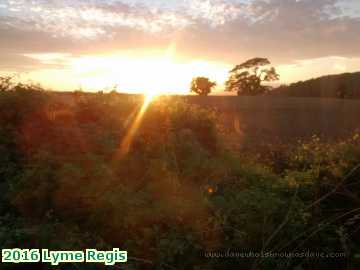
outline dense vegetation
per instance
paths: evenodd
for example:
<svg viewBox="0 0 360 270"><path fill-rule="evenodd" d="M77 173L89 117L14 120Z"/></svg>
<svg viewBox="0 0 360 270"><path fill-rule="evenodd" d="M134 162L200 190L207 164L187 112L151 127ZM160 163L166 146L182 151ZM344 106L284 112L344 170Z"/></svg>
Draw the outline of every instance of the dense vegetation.
<svg viewBox="0 0 360 270"><path fill-rule="evenodd" d="M72 102L67 102L66 96L20 87L0 92L0 243L2 247L45 248L56 250L75 250L87 248L110 249L115 246L129 251L128 269L356 269L360 267L360 237L359 232L360 210L360 134L338 143L325 144L315 137L309 142L300 142L296 147L280 149L275 148L265 153L245 153L237 157L224 147L214 112L184 103L175 98L164 98L154 101L147 110L127 154L119 153L119 148L140 108L142 102L138 98L119 96L115 94L90 94L76 93ZM299 258L208 258L205 251L300 252L309 250L319 252L346 252L346 258L319 259ZM61 265L58 269L105 269L99 265ZM57 269L44 264L35 269Z"/></svg>
<svg viewBox="0 0 360 270"><path fill-rule="evenodd" d="M274 95L294 97L313 97L336 98L353 98L360 99L360 71L355 73L348 73L337 75L331 75L305 81L302 81L288 85L281 86L275 89L271 93Z"/></svg>

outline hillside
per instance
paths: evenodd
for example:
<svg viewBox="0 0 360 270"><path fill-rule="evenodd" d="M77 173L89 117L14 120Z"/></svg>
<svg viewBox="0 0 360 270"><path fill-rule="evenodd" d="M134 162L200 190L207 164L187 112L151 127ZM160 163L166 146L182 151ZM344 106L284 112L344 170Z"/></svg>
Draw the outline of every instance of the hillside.
<svg viewBox="0 0 360 270"><path fill-rule="evenodd" d="M297 97L316 97L339 98L353 98L360 99L360 72L355 73L347 73L336 75L330 75L304 81L300 81L296 83L291 84L287 86L281 86L275 89L271 94L276 96Z"/></svg>

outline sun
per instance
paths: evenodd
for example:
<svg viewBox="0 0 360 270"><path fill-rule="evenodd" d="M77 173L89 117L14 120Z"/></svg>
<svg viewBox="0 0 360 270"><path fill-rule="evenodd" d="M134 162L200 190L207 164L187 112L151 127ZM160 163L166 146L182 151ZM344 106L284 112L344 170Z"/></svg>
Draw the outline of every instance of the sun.
<svg viewBox="0 0 360 270"><path fill-rule="evenodd" d="M144 92L145 97L144 102L144 106L147 108L154 99L159 96L163 94L161 92L153 91L149 91L145 93Z"/></svg>
<svg viewBox="0 0 360 270"><path fill-rule="evenodd" d="M143 94L145 97L142 106L132 119L130 119L126 134L119 145L118 158L125 157L131 147L133 139L137 132L151 103L159 95L188 94L191 81L195 76L206 76L218 82L224 81L228 74L229 65L219 62L212 62L204 60L183 58L177 57L176 52L176 47L172 45L166 50L111 52L101 55L91 55L74 57L72 56L66 56L63 60L66 69L61 73L44 73L49 80L59 82L59 80L66 81L70 78L76 80L75 87L80 87L85 91L91 91L96 92L108 89L113 89L116 84L116 92ZM55 55L51 57L63 57ZM45 56L46 59L51 56Z"/></svg>
<svg viewBox="0 0 360 270"><path fill-rule="evenodd" d="M119 92L144 94L152 98L158 95L169 94L185 94L189 93L190 83L193 77L200 76L207 76L219 82L224 81L227 75L228 70L228 66L222 64L209 62L201 60L179 60L171 49L167 52L144 52L112 53L108 55L80 57L72 60L69 66L73 75L78 78L78 83L85 91L98 91L116 85Z"/></svg>

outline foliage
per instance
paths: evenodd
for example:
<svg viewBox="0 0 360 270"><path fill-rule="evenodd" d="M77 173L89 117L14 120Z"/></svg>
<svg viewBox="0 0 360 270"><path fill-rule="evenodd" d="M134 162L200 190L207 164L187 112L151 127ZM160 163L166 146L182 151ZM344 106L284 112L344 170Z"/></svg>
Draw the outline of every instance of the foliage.
<svg viewBox="0 0 360 270"><path fill-rule="evenodd" d="M236 65L230 72L230 76L226 84L226 91L236 91L238 95L250 95L250 96L263 94L269 91L269 86L263 86L261 82L269 82L278 80L279 76L276 71L274 67L267 68L271 64L269 60L265 58L253 58L239 65Z"/></svg>
<svg viewBox="0 0 360 270"><path fill-rule="evenodd" d="M204 77L197 77L192 80L190 88L190 92L193 92L201 96L206 96L210 94L213 87L216 86L216 83L209 80L208 78Z"/></svg>
<svg viewBox="0 0 360 270"><path fill-rule="evenodd" d="M359 224L360 168L360 134L354 134L350 139L335 143L325 143L316 137L309 141L299 142L297 146L281 149L282 155L271 155L276 149L262 153L255 160L253 151L240 157L226 151L219 142L218 125L215 112L188 104L177 98L160 98L149 106L134 136L128 154L122 155L118 149L142 106L142 98L105 94L58 95L46 92L23 90L20 95L18 91L0 93L0 186L1 190L0 227L0 242L2 247L43 248L66 250L89 248L108 249L119 247L129 251L128 269L271 269L320 269L359 268L359 261L353 256L360 253ZM309 250L320 252L346 252L347 258L326 260L297 258L207 258L205 251L300 252ZM78 269L98 269L98 265L76 265ZM48 269L45 264L37 269ZM63 265L68 268L75 265Z"/></svg>

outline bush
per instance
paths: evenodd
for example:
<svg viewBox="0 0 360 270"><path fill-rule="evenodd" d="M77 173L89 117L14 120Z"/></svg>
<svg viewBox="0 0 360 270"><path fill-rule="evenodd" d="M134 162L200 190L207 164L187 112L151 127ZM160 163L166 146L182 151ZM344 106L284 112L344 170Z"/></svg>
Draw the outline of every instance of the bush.
<svg viewBox="0 0 360 270"><path fill-rule="evenodd" d="M61 249L105 248L120 247L126 249L131 257L129 269L236 269L253 267L257 269L339 269L332 261L276 258L265 259L257 258L241 259L205 258L204 251L245 251L300 252L306 250L329 252L346 252L349 258L340 262L350 267L358 267L358 261L349 256L360 252L358 230L359 219L360 137L357 133L351 139L337 143L323 143L318 138L281 151L281 167L277 155L256 158L248 153L238 157L224 149L218 139L218 126L214 112L189 105L175 98L164 98L152 103L134 132L128 153L119 155L119 150L141 106L141 100L123 99L104 94L84 95L66 103L48 93L26 92L24 96L13 91L0 93L0 104L13 104L5 109L0 106L0 121L7 124L0 127L0 170L2 198L0 240L3 247L33 247Z"/></svg>

